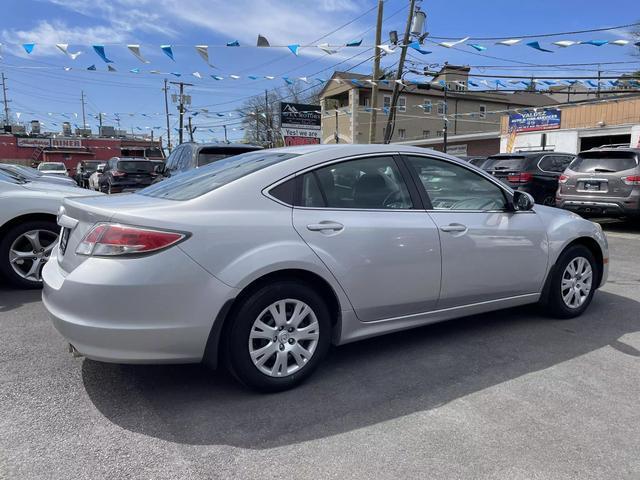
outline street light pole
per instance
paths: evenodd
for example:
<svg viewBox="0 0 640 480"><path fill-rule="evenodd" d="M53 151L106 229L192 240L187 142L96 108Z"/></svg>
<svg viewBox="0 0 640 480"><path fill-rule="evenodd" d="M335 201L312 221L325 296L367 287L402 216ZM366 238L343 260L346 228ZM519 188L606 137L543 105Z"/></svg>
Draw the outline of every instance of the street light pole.
<svg viewBox="0 0 640 480"><path fill-rule="evenodd" d="M402 45L400 46L401 50L400 58L396 74L388 118L385 132L384 141L385 144L390 143L391 139L393 126L395 121L396 107L399 95L400 82L402 78L403 70L409 42L415 5L415 0L411 0Z"/></svg>
<svg viewBox="0 0 640 480"><path fill-rule="evenodd" d="M448 110L448 104L447 95L448 89L446 81L444 87L444 113L443 120L444 118L443 135L443 152L447 154L448 143L448 116L447 118Z"/></svg>
<svg viewBox="0 0 640 480"><path fill-rule="evenodd" d="M172 147L171 143L170 128L169 114L168 103L168 81L165 77L164 82L164 88L165 112L166 120L167 140L167 144L169 153L171 153Z"/></svg>
<svg viewBox="0 0 640 480"><path fill-rule="evenodd" d="M336 104L335 119L335 129L334 136L336 145L337 144L339 144L339 126L338 121L339 114L337 105Z"/></svg>

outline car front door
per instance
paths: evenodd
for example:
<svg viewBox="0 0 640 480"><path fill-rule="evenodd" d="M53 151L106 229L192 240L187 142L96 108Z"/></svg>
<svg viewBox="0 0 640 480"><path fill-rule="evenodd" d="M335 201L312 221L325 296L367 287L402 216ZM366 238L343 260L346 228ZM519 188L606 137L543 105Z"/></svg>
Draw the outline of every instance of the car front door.
<svg viewBox="0 0 640 480"><path fill-rule="evenodd" d="M332 273L345 291L359 319L366 322L430 311L435 308L439 294L441 269L440 248L437 228L433 221L424 213L415 186L408 183L394 157L387 155L353 159L330 164L298 176L298 196L293 213L294 228Z"/></svg>
<svg viewBox="0 0 640 480"><path fill-rule="evenodd" d="M481 302L539 293L543 285L548 259L548 251L546 229L535 211L517 212L510 208L508 193L494 181L460 164L448 160L424 156L407 156L406 160L431 205L427 212L439 229L442 259L442 282L438 309L462 306Z"/></svg>

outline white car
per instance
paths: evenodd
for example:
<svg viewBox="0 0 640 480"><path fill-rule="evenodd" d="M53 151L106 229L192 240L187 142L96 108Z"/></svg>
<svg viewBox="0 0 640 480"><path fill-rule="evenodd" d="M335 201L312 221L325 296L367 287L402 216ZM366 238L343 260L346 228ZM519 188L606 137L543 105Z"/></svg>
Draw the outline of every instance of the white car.
<svg viewBox="0 0 640 480"><path fill-rule="evenodd" d="M105 165L104 163L99 165L98 166L95 172L89 177L88 184L88 188L91 190L99 191L99 180L104 170Z"/></svg>
<svg viewBox="0 0 640 480"><path fill-rule="evenodd" d="M43 174L52 175L63 175L68 176L67 168L64 163L60 162L43 162L38 165L37 170Z"/></svg>
<svg viewBox="0 0 640 480"><path fill-rule="evenodd" d="M96 193L80 188L43 182L22 180L0 172L0 275L14 286L24 288L37 288L41 286L41 271L57 241L59 229L56 223L56 216L63 199L69 197L96 195Z"/></svg>

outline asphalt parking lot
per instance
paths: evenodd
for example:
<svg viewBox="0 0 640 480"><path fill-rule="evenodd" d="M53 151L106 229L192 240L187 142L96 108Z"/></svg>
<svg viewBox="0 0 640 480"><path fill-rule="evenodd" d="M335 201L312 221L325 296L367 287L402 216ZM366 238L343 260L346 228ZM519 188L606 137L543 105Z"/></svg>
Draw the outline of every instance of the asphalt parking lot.
<svg viewBox="0 0 640 480"><path fill-rule="evenodd" d="M550 320L531 307L465 318L333 349L326 364L303 387L273 396L248 393L221 372L212 373L200 366L124 366L99 363L69 355L62 337L54 330L40 301L40 292L0 289L0 478L15 479L323 478L536 479L640 479L640 223L632 224L606 223L612 253L609 283L598 293L585 316L567 321Z"/></svg>

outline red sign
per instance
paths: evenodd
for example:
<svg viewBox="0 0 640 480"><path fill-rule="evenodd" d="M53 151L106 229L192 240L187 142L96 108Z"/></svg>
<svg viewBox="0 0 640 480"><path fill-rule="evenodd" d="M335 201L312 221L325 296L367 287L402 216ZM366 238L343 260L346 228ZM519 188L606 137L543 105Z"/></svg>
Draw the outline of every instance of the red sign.
<svg viewBox="0 0 640 480"><path fill-rule="evenodd" d="M58 148L82 148L82 140L78 138L52 138L52 146Z"/></svg>
<svg viewBox="0 0 640 480"><path fill-rule="evenodd" d="M285 146L296 146L303 145L320 144L320 139L318 138L298 136L284 136Z"/></svg>

